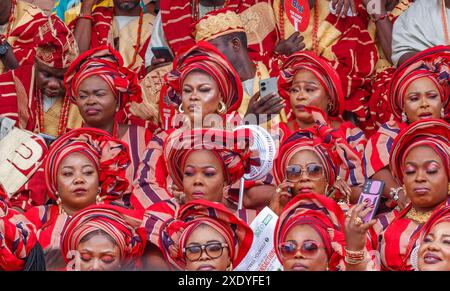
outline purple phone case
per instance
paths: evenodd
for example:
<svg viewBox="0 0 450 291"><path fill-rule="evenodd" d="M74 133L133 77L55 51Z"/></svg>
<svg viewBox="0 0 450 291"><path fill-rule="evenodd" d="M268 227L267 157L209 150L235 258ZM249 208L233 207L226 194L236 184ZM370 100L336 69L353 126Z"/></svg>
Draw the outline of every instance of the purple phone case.
<svg viewBox="0 0 450 291"><path fill-rule="evenodd" d="M384 182L375 180L367 180L363 188L363 191L360 196L359 199L358 203L364 203L362 202L367 201L369 202L365 209L368 207L374 206L373 210L368 213L363 219L364 223L366 223L373 219L378 208L380 202L381 194L383 190L384 186Z"/></svg>

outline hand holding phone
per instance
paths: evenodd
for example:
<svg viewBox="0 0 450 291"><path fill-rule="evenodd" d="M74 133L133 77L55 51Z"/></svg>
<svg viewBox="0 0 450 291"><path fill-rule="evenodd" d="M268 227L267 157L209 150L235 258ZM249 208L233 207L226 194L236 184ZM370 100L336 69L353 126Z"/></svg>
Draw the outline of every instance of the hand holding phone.
<svg viewBox="0 0 450 291"><path fill-rule="evenodd" d="M151 49L153 53L155 58L160 59L164 59L166 63L167 62L172 62L174 59L171 52L170 52L169 48L165 47L152 47Z"/></svg>
<svg viewBox="0 0 450 291"><path fill-rule="evenodd" d="M358 200L358 204L362 203L367 202L367 204L363 210L373 207L371 211L362 219L364 223L368 223L374 218L380 203L381 195L383 191L384 186L384 182L382 181L367 179L363 187L363 190Z"/></svg>
<svg viewBox="0 0 450 291"><path fill-rule="evenodd" d="M274 77L272 78L271 78L260 80L260 85L259 83L260 89L260 96L261 98L269 95L273 93L278 93L277 77Z"/></svg>

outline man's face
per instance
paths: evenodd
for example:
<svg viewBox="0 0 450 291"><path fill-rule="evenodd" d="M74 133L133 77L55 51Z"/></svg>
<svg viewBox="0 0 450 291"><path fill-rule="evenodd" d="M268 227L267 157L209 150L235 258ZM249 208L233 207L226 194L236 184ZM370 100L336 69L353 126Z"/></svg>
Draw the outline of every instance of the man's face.
<svg viewBox="0 0 450 291"><path fill-rule="evenodd" d="M133 9L139 5L140 4L140 0L114 0L114 6L115 6L122 10L128 11Z"/></svg>
<svg viewBox="0 0 450 291"><path fill-rule="evenodd" d="M208 41L210 43L218 49L221 53L225 55L228 60L236 70L237 65L238 60L239 62L238 53L233 49L233 45L231 41L225 41L224 37L218 37Z"/></svg>
<svg viewBox="0 0 450 291"><path fill-rule="evenodd" d="M42 94L50 98L61 98L65 96L66 90L64 84L64 76L67 70L68 69L58 69L50 67L36 60L35 63L36 84L38 89L42 92Z"/></svg>

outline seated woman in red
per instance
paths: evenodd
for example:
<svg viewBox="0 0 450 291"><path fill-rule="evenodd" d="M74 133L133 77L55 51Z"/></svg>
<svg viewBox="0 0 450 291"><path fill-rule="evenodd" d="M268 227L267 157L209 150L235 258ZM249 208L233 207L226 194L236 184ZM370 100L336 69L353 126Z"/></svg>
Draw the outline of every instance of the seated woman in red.
<svg viewBox="0 0 450 291"><path fill-rule="evenodd" d="M75 60L66 73L65 83L70 93L72 102L77 105L84 122L83 127L99 128L106 131L114 137L128 144L131 158L131 164L127 171L127 179L131 182L135 178L141 157L148 143L152 137L152 133L144 127L126 124L128 119L132 118L129 113L129 108L132 102L141 102L141 92L136 73L124 67L122 58L118 52L107 46L101 46L84 53ZM123 195L123 205L127 207L131 206L129 195Z"/></svg>
<svg viewBox="0 0 450 291"><path fill-rule="evenodd" d="M346 209L349 203L357 201L358 196L344 188L343 190L334 188L339 177L343 177L344 180L348 180L355 184L362 184L364 180L362 165L362 160L355 151L337 131L326 126L314 126L307 129L300 130L287 137L280 146L278 155L274 162L273 168L273 172L278 188L271 202L271 208L278 214L280 214L287 202L296 195L304 193L315 193L330 196L338 202L344 202L340 205Z"/></svg>
<svg viewBox="0 0 450 291"><path fill-rule="evenodd" d="M393 142L401 129L416 121L428 118L445 119L445 111L449 104L450 88L450 46L441 46L432 48L418 54L406 62L395 71L388 94L389 103L395 119L381 125L378 131L369 138L365 151L364 160L367 177L383 181L387 184L384 189L383 196L387 199L386 204L390 211L398 204L401 209L405 207L408 202L400 186L393 177L389 169L389 161L392 150Z"/></svg>
<svg viewBox="0 0 450 291"><path fill-rule="evenodd" d="M164 225L161 231L161 236L159 241L160 247L164 252L164 256L171 267L179 270L198 271L232 271L241 261L247 254L252 244L253 238L253 231L244 221L238 218L228 209L222 204L205 200L193 200L182 206L176 214L174 219L167 221Z"/></svg>
<svg viewBox="0 0 450 291"><path fill-rule="evenodd" d="M344 228L344 213L336 202L331 199L321 195L306 193L304 194L299 194L288 203L278 219L274 234L274 242L276 254L286 271L315 271L336 270L341 271L345 269L344 258L344 253L345 237L343 232Z"/></svg>
<svg viewBox="0 0 450 291"><path fill-rule="evenodd" d="M221 203L237 216L248 223L252 221L256 215L256 211L244 209L238 210L235 204L226 199L230 187L240 179L246 171L250 171L251 153L249 149L251 142L251 136L247 130L239 130L234 132L212 129L198 129L185 132L181 134L174 133L165 141L164 155L169 172L176 187L184 192L184 202L200 199ZM161 259L161 250L158 250L161 228L164 223L174 217L180 206L180 202L173 198L152 205L145 213L144 220L149 249L148 267L158 266L158 262L155 262L151 247Z"/></svg>
<svg viewBox="0 0 450 291"><path fill-rule="evenodd" d="M415 265L412 260L411 260L416 270L423 271L450 271L450 240L449 242L450 234L450 207L447 206L432 215L428 221L424 226L419 250L417 254L417 260Z"/></svg>
<svg viewBox="0 0 450 291"><path fill-rule="evenodd" d="M0 271L46 271L43 251L37 239L35 227L21 214L8 206L6 202L0 199Z"/></svg>
<svg viewBox="0 0 450 291"><path fill-rule="evenodd" d="M52 144L46 158L44 167L46 184L52 200L57 203L34 207L27 211L24 215L36 226L38 239L44 250L47 269L59 269L65 266L60 250L60 238L63 227L75 213L91 205L98 203L115 203L120 200L129 188L129 183L126 177L126 171L130 163L127 144L111 137L107 132L96 129L81 128L72 131L62 136Z"/></svg>
<svg viewBox="0 0 450 291"><path fill-rule="evenodd" d="M280 123L282 138L287 136L300 129L305 129L313 126L318 122L322 123L325 122L331 127L341 132L347 141L358 153L363 154L366 141L364 133L357 127L350 122L343 120L342 116L344 109L344 100L345 94L342 87L339 75L333 67L324 59L308 52L298 52L290 56L285 62L279 74L278 81L279 94L288 101L285 110L289 121L286 123ZM325 113L325 120L316 120L315 115L304 108L308 106L316 107Z"/></svg>
<svg viewBox="0 0 450 291"><path fill-rule="evenodd" d="M61 247L62 255L67 265L67 270L86 271L103 271L136 270L140 264L140 257L144 251L146 242L145 231L140 225L142 224L142 215L135 211L116 206L104 204L90 206L76 213L65 226L61 235Z"/></svg>
<svg viewBox="0 0 450 291"><path fill-rule="evenodd" d="M236 112L242 101L242 85L239 76L223 54L210 44L205 42L200 42L194 46L180 53L174 62L174 70L166 75L167 87L162 93L163 98L162 102L168 106L159 114L164 117L166 109L178 108L179 114L175 115L173 122L178 128L169 129L156 134L150 142L142 158L134 184L133 194L135 199L137 208L147 209L153 204L173 197L178 189L173 189L167 165L168 161L164 159L163 150L167 137L174 131L182 132L194 128L207 128L230 129L239 121ZM271 175L264 181L252 181L245 186L246 201L270 200L273 190ZM164 128L173 127L163 123Z"/></svg>
<svg viewBox="0 0 450 291"><path fill-rule="evenodd" d="M420 238L424 225L435 212L450 204L449 172L450 166L450 125L445 121L433 119L417 121L401 131L395 140L389 163L393 175L399 183L404 185L404 190L410 202L407 207L400 211L395 210L389 213L380 215L374 220L364 224L362 219L369 209L364 210L365 205L361 204L350 209L346 221L346 241L347 248L357 259L349 261L346 266L347 270L366 270L371 268L380 269L380 264L371 265L364 252L367 237L373 249L379 251L382 270L403 270L408 271L413 269L411 257L420 243Z"/></svg>

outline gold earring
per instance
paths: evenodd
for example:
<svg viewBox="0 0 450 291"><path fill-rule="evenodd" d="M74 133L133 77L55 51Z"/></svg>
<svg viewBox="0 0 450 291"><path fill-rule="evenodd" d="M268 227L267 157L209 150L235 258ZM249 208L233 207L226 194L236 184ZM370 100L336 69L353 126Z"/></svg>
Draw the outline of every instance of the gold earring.
<svg viewBox="0 0 450 291"><path fill-rule="evenodd" d="M181 103L178 108L179 113L184 113L184 111L182 107L182 103Z"/></svg>
<svg viewBox="0 0 450 291"><path fill-rule="evenodd" d="M233 271L233 267L231 262L230 264L226 269L226 271Z"/></svg>
<svg viewBox="0 0 450 291"><path fill-rule="evenodd" d="M97 194L96 198L96 202L97 204L101 204L103 201L103 197L100 196L100 194Z"/></svg>
<svg viewBox="0 0 450 291"><path fill-rule="evenodd" d="M226 104L222 101L220 101L219 104L221 108L219 110L218 108L218 113L221 114L225 114L227 109L226 106Z"/></svg>

